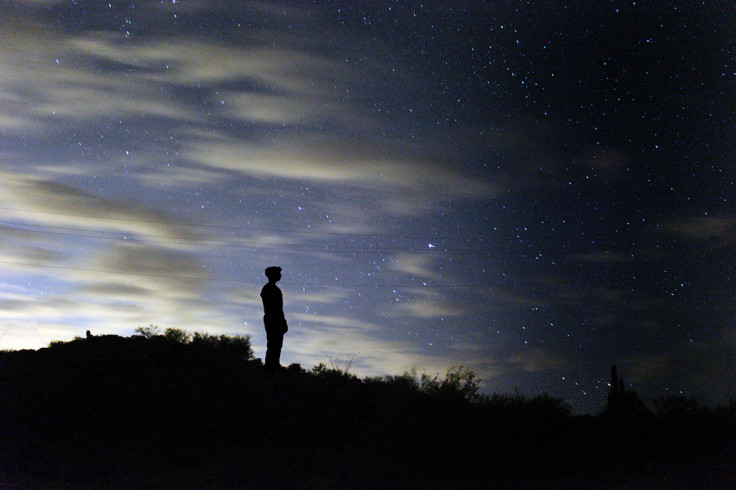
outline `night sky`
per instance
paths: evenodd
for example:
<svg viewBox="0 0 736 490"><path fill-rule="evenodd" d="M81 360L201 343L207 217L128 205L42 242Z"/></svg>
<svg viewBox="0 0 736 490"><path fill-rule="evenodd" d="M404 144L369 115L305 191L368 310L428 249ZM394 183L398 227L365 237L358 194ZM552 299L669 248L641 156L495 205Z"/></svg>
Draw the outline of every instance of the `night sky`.
<svg viewBox="0 0 736 490"><path fill-rule="evenodd" d="M444 371L464 364L479 374L485 392L547 393L567 399L580 412L595 411L604 404L610 365L646 400L683 392L717 405L736 395L736 241L736 8L732 2L560 2L218 1L196 0L3 0L0 13L0 349L36 348L91 333L128 335L149 324L217 334L251 335L257 358L266 352L259 293L267 266L281 265L286 318L290 322L281 363L315 364L355 356L352 370L360 376Z"/></svg>

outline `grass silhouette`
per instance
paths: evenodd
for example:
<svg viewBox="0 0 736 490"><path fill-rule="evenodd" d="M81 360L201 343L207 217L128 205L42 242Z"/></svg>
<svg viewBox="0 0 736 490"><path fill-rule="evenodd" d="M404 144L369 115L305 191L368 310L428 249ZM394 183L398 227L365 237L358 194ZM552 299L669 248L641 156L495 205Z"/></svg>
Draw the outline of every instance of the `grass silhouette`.
<svg viewBox="0 0 736 490"><path fill-rule="evenodd" d="M717 409L694 408L693 401L660 401L657 414L643 411L625 415L573 416L564 401L548 396L480 395L474 373L461 368L449 371L445 377L405 375L357 379L344 364L320 365L307 372L296 364L281 372L265 373L260 360L254 358L249 339L146 327L130 338L106 335L53 343L46 349L0 352L0 487L113 488L574 488L636 486L652 488L725 487L735 483L736 406Z"/></svg>

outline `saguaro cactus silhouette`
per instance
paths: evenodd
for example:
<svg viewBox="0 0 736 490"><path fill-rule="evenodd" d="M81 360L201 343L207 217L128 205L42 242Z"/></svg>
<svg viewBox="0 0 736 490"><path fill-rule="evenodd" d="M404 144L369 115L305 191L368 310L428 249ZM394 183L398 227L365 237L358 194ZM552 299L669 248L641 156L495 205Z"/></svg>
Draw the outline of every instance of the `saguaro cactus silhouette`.
<svg viewBox="0 0 736 490"><path fill-rule="evenodd" d="M608 409L612 412L619 412L623 410L625 406L626 397L626 393L623 380L618 378L618 375L616 366L612 364L611 371L611 378L610 389L608 395Z"/></svg>

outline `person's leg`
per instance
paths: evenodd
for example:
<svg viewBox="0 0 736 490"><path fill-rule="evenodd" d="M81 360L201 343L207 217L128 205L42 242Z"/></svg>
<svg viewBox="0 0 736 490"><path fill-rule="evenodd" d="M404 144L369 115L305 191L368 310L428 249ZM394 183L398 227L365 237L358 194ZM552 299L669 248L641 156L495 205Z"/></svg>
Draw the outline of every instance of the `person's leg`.
<svg viewBox="0 0 736 490"><path fill-rule="evenodd" d="M267 330L267 349L265 359L265 367L267 370L271 370L273 365L274 350L274 346L273 335Z"/></svg>
<svg viewBox="0 0 736 490"><path fill-rule="evenodd" d="M278 333L273 335L274 339L273 340L273 369L278 369L281 367L280 362L280 356L283 343L283 333Z"/></svg>
<svg viewBox="0 0 736 490"><path fill-rule="evenodd" d="M267 331L267 349L265 361L265 367L270 370L275 370L280 368L280 354L283 343L283 334L274 332Z"/></svg>

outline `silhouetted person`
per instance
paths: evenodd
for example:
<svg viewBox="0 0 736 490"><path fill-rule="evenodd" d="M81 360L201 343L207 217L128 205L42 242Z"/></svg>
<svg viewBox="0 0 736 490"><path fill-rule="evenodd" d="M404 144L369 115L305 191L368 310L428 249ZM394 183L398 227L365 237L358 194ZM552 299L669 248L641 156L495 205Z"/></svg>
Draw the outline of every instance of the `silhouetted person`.
<svg viewBox="0 0 736 490"><path fill-rule="evenodd" d="M272 371L280 368L280 355L283 342L283 336L288 330L287 324L283 310L283 298L281 290L275 285L281 278L281 268L276 266L265 268L265 274L268 278L268 282L262 289L260 294L264 305L264 323L267 335L267 350L265 358L265 369Z"/></svg>

